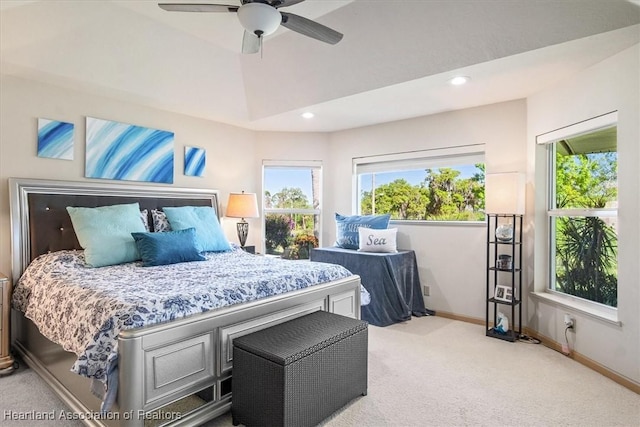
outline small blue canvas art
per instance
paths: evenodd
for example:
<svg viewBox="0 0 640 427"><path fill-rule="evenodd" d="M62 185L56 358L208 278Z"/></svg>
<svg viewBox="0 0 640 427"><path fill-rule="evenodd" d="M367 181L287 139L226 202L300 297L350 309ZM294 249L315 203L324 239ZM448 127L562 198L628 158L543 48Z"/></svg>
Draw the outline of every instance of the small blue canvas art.
<svg viewBox="0 0 640 427"><path fill-rule="evenodd" d="M174 132L154 129L122 123L87 117L86 122L86 165L85 176L89 178L96 178L164 183L173 183L174 161Z"/></svg>
<svg viewBox="0 0 640 427"><path fill-rule="evenodd" d="M202 177L204 174L206 159L206 150L202 148L196 147L185 146L184 173L184 175Z"/></svg>
<svg viewBox="0 0 640 427"><path fill-rule="evenodd" d="M60 159L69 160L73 160L74 152L74 124L46 119L38 118L38 146L37 153L38 157Z"/></svg>

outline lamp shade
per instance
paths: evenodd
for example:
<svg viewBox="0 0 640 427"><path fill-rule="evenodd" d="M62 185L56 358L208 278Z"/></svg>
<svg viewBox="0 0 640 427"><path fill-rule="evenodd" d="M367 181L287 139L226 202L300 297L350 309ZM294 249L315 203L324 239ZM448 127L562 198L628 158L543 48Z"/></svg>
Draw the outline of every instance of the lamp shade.
<svg viewBox="0 0 640 427"><path fill-rule="evenodd" d="M525 177L523 173L515 172L508 172L506 173L494 173L485 175L485 212L489 214L516 214L523 215L525 212Z"/></svg>
<svg viewBox="0 0 640 427"><path fill-rule="evenodd" d="M282 20L282 17L280 13L276 8L264 3L253 2L244 4L238 9L237 14L238 18L242 26L249 32L259 37L269 35L277 30Z"/></svg>
<svg viewBox="0 0 640 427"><path fill-rule="evenodd" d="M257 202L257 198L255 193L247 193L243 192L241 193L230 193L227 206L226 216L236 218L255 218L259 217Z"/></svg>

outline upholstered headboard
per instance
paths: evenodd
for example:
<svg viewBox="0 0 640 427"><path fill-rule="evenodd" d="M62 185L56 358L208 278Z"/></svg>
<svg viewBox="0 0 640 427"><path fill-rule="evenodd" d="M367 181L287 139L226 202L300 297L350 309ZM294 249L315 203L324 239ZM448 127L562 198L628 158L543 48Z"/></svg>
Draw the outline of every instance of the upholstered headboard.
<svg viewBox="0 0 640 427"><path fill-rule="evenodd" d="M17 280L31 260L44 253L66 249L80 249L66 206L93 207L138 202L141 209L158 209L169 206L212 206L220 218L218 199L218 191L214 190L132 185L117 183L78 182L9 178L11 215L12 267L13 280Z"/></svg>

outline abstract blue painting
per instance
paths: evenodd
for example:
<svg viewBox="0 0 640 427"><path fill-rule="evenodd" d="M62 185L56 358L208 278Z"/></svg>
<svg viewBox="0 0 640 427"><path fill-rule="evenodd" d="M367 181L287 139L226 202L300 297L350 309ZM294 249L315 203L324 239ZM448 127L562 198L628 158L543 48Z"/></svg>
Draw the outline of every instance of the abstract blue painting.
<svg viewBox="0 0 640 427"><path fill-rule="evenodd" d="M174 133L145 127L87 117L86 122L86 165L85 176L89 178L96 178L164 183L173 183L174 161Z"/></svg>
<svg viewBox="0 0 640 427"><path fill-rule="evenodd" d="M206 159L206 150L202 148L196 147L185 146L184 173L184 175L202 177L204 174Z"/></svg>
<svg viewBox="0 0 640 427"><path fill-rule="evenodd" d="M73 160L74 150L74 124L46 119L38 118L38 146L37 153L38 157L51 158L69 160Z"/></svg>

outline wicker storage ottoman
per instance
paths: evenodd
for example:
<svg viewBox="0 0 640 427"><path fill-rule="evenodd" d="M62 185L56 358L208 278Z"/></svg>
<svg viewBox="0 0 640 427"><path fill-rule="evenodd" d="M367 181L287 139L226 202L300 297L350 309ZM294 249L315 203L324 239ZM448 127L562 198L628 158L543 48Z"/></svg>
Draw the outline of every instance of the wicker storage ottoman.
<svg viewBox="0 0 640 427"><path fill-rule="evenodd" d="M232 415L234 425L243 424L247 426L284 426L293 427L314 426L356 397L367 394L367 372L368 326L366 322L322 311L319 311L234 339L233 346Z"/></svg>

